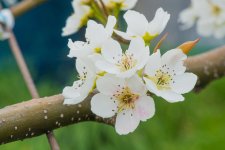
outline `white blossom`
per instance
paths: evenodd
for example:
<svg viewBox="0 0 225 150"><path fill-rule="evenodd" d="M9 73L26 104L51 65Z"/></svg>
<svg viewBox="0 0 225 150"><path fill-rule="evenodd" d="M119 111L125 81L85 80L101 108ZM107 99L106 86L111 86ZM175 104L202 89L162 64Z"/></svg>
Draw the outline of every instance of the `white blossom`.
<svg viewBox="0 0 225 150"><path fill-rule="evenodd" d="M64 104L66 104L70 105L79 103L83 101L89 94L91 92L95 82L96 78L96 72L95 68L90 60L86 58L87 59L82 58L78 58L76 61L76 68L79 74L79 80L74 82L73 85L74 86L69 86L64 88L63 93L62 93L65 99L64 100Z"/></svg>
<svg viewBox="0 0 225 150"><path fill-rule="evenodd" d="M180 13L179 22L183 23L182 29L187 29L191 27L196 23L197 27L197 31L200 35L208 37L209 36L213 36L217 38L223 38L225 35L225 1L223 0L192 0L191 2L191 6L184 10Z"/></svg>
<svg viewBox="0 0 225 150"><path fill-rule="evenodd" d="M115 127L117 134L127 134L134 131L138 126L140 121L145 121L153 116L155 112L155 107L153 99L149 96L146 95L147 90L142 80L138 76L134 76L128 79L118 78L112 75L108 74L102 77L97 80L97 88L100 92L93 97L91 101L91 108L92 112L101 117L106 118L112 117L116 114L116 120Z"/></svg>
<svg viewBox="0 0 225 150"><path fill-rule="evenodd" d="M87 24L86 34L85 35L87 42L79 41L72 42L72 40L69 40L68 45L68 46L70 49L69 57L82 57L90 55L96 53L100 53L103 45L107 40L111 39L112 33L113 33L113 29L116 23L116 18L113 16L109 16L108 19L107 23L105 27L101 24L99 24L96 22L92 20L89 20Z"/></svg>
<svg viewBox="0 0 225 150"><path fill-rule="evenodd" d="M124 18L126 22L128 27L127 28L126 33L119 31L115 31L117 34L128 40L130 40L133 38L137 37L141 37L146 41L144 42L149 42L155 37L162 33L166 26L170 18L170 15L161 8L159 8L156 12L155 16L151 22L148 22L148 21L144 15L138 12L132 10L128 10L124 15Z"/></svg>
<svg viewBox="0 0 225 150"><path fill-rule="evenodd" d="M118 7L123 10L126 10L134 8L138 0L103 0L103 1L107 8L113 9L117 9L115 8Z"/></svg>
<svg viewBox="0 0 225 150"><path fill-rule="evenodd" d="M73 0L72 4L74 11L74 13L70 16L68 18L66 22L66 26L63 29L62 37L63 36L67 36L77 32L82 26L86 25L86 24L88 20L89 16L93 15L91 14L93 13L91 8L82 1L84 0Z"/></svg>
<svg viewBox="0 0 225 150"><path fill-rule="evenodd" d="M11 11L8 9L4 9L0 11L0 40L4 40L8 38L9 38L10 35L9 30L10 30L14 27L15 21Z"/></svg>
<svg viewBox="0 0 225 150"><path fill-rule="evenodd" d="M103 46L102 51L102 58L95 62L98 69L105 71L108 73L117 75L118 77L127 78L125 77L130 77L135 74L138 70L142 69L147 62L149 57L149 47L144 45L146 44L145 43L142 38L134 38L136 39L132 39L128 49L124 54L120 45L117 41L111 40L107 41Z"/></svg>
<svg viewBox="0 0 225 150"><path fill-rule="evenodd" d="M168 50L161 58L160 50L159 50L155 53L151 55L147 64L145 67L144 73L145 75L144 79L146 83L146 85L149 91L157 95L162 97L166 100L170 102L184 101L184 97L180 94L183 94L191 91L194 87L197 81L197 77L195 74L191 73L185 73L186 68L183 64L183 61L188 57L179 49Z"/></svg>

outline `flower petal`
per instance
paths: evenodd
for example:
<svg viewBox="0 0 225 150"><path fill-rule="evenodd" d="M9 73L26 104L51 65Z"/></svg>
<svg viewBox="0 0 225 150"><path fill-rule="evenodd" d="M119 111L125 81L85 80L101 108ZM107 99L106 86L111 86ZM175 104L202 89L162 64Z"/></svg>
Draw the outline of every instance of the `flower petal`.
<svg viewBox="0 0 225 150"><path fill-rule="evenodd" d="M136 75L132 76L133 77L127 79L126 81L127 85L132 91L133 92L140 95L146 95L147 91L146 87L142 80L138 75Z"/></svg>
<svg viewBox="0 0 225 150"><path fill-rule="evenodd" d="M141 97L136 101L135 106L135 114L136 112L139 117L141 121L146 121L148 119L152 118L154 116L155 112L155 105L154 101L151 97L147 96L143 96Z"/></svg>
<svg viewBox="0 0 225 150"><path fill-rule="evenodd" d="M113 32L113 29L116 24L116 20L117 21L115 17L113 16L109 16L108 19L107 23L105 28L108 34L108 36L111 36Z"/></svg>
<svg viewBox="0 0 225 150"><path fill-rule="evenodd" d="M174 76L173 80L175 81L171 86L173 91L177 92L175 93L183 94L191 91L194 87L197 81L197 76L195 74L191 73L185 73L181 75Z"/></svg>
<svg viewBox="0 0 225 150"><path fill-rule="evenodd" d="M75 89L75 87L73 86L69 87L65 87L62 94L63 95L65 99L64 98L64 103L62 104L73 105L77 104L81 102L86 98L88 94L86 94L86 95L80 92L80 89Z"/></svg>
<svg viewBox="0 0 225 150"><path fill-rule="evenodd" d="M150 56L146 66L145 67L144 73L150 76L155 76L156 71L161 67L161 57L160 50L156 50L158 51L154 53Z"/></svg>
<svg viewBox="0 0 225 150"><path fill-rule="evenodd" d="M108 40L107 43L106 41L102 48L102 56L108 61L112 63L117 63L121 58L122 54L122 50L120 45L117 41L110 39L112 40Z"/></svg>
<svg viewBox="0 0 225 150"><path fill-rule="evenodd" d="M155 15L154 19L149 23L148 27L148 31L150 34L151 35L157 35L161 33L165 28L170 18L170 14L169 14L162 9L163 8L158 8Z"/></svg>
<svg viewBox="0 0 225 150"><path fill-rule="evenodd" d="M130 33L126 33L118 30L114 30L115 33L121 37L127 40L130 40L134 38L131 36L135 36L135 35Z"/></svg>
<svg viewBox="0 0 225 150"><path fill-rule="evenodd" d="M98 24L98 23L92 20L89 20L87 24L87 27L85 36L87 40L88 41L89 41L91 45L94 45L94 48L101 48L102 43L106 41L109 37L109 36L106 31L103 25L102 24Z"/></svg>
<svg viewBox="0 0 225 150"><path fill-rule="evenodd" d="M125 82L125 80L120 78L115 77L114 75L107 74L104 76L99 78L96 83L97 84L97 88L99 91L100 92L106 95L112 95L117 91L118 91L123 87L126 85Z"/></svg>
<svg viewBox="0 0 225 150"><path fill-rule="evenodd" d="M131 33L135 35L142 36L145 34L148 24L148 22L145 16L142 14L138 12L130 10L129 10L124 14L124 18L126 22L128 27L127 28L127 33Z"/></svg>
<svg viewBox="0 0 225 150"><path fill-rule="evenodd" d="M178 49L174 49L167 51L162 57L162 65L166 65L167 66L161 69L164 69L164 72L168 72L172 74L181 74L185 72L186 68L183 64L185 59L187 58L187 55L182 52L182 50Z"/></svg>
<svg viewBox="0 0 225 150"><path fill-rule="evenodd" d="M68 46L70 49L70 53L69 51L68 57L72 58L75 57L84 57L89 55L93 52L92 51L88 44L84 42L80 41L71 42L73 41L70 39L69 38Z"/></svg>
<svg viewBox="0 0 225 150"><path fill-rule="evenodd" d="M99 93L100 94L97 94L92 97L91 104L91 108L92 112L99 116L104 118L108 118L114 116L117 111L117 101L113 99L112 100L110 96L107 96L103 94Z"/></svg>
<svg viewBox="0 0 225 150"><path fill-rule="evenodd" d="M81 23L80 16L79 18L76 14L72 14L74 15L69 16L67 20L66 19L66 24L64 28L63 27L62 31L63 29L62 36L67 36L77 32L80 28L81 27Z"/></svg>
<svg viewBox="0 0 225 150"><path fill-rule="evenodd" d="M151 92L157 95L157 96L161 96L157 93L159 93L159 91L154 82L151 80L145 77L144 76L144 80L146 84L147 89Z"/></svg>
<svg viewBox="0 0 225 150"><path fill-rule="evenodd" d="M118 114L116 118L115 128L117 133L121 135L124 135L134 131L138 126L140 121L137 115L132 111L134 110L125 110L119 113Z"/></svg>
<svg viewBox="0 0 225 150"><path fill-rule="evenodd" d="M117 73L116 72L117 77L124 78L129 78L135 74L137 70L138 69L134 67L126 71L122 72L121 71Z"/></svg>
<svg viewBox="0 0 225 150"><path fill-rule="evenodd" d="M171 103L177 102L184 101L184 97L180 94L176 93L172 91L166 90L161 90L158 92L158 96L161 96L163 98L167 101Z"/></svg>
<svg viewBox="0 0 225 150"><path fill-rule="evenodd" d="M117 67L113 64L106 61L103 61L99 60L101 61L96 61L96 63L95 64L98 69L104 71L108 73L114 74L118 74L120 71L118 67Z"/></svg>
<svg viewBox="0 0 225 150"><path fill-rule="evenodd" d="M77 58L76 63L76 68L79 74L79 75L83 75L87 77L87 78L90 77L95 76L96 71L95 67L92 62L92 61L87 58Z"/></svg>

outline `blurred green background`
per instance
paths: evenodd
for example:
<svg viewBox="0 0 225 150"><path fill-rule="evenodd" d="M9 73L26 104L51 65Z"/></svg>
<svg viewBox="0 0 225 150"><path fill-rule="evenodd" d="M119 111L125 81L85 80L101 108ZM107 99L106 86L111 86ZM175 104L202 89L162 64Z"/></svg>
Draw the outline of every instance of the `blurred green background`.
<svg viewBox="0 0 225 150"><path fill-rule="evenodd" d="M124 136L117 135L113 128L109 126L92 122L81 123L56 130L55 133L62 150L113 150L117 149L132 150L210 150L225 150L225 95L224 91L225 87L225 78L213 82L205 88L199 93L193 93L187 94L185 102L172 104L158 98L154 98L156 105L156 115L151 119L141 124L134 133ZM49 2L18 18L16 26L14 30L29 66L41 96L48 96L60 93L65 85L70 85L76 76L74 64L74 60L66 57L68 52L67 43L68 37L63 38L60 36L62 27L64 26L66 18L71 14L72 10L70 4L70 0L50 0ZM0 108L30 99L30 96L24 83L18 68L6 41L0 43ZM164 49L169 49L186 40L198 37L193 30L182 32L178 30L176 21L179 10L187 6L187 0L172 0L168 2L162 0L156 1L152 0L152 6L149 1L141 0L138 4L137 9L147 14L150 19L154 14L147 11L149 9L154 12L161 5L172 14L172 22L170 22L167 29L171 34L164 45ZM43 136L7 144L0 146L0 150L41 150L50 149L46 138L44 134ZM191 54L201 53L211 48L222 44L224 41L207 38L203 38L200 44L195 48ZM74 40L83 39L84 28L77 34L69 37ZM173 7L176 1L177 7Z"/></svg>

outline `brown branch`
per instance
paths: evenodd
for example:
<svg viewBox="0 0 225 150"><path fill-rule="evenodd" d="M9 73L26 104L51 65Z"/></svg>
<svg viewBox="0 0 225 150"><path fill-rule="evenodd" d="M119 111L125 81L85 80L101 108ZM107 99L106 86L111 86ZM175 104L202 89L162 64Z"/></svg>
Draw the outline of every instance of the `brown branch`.
<svg viewBox="0 0 225 150"><path fill-rule="evenodd" d="M45 2L47 2L47 0L23 0L23 1L16 5L10 8L12 12L12 13L14 16L15 17L19 16L30 10L35 7Z"/></svg>
<svg viewBox="0 0 225 150"><path fill-rule="evenodd" d="M24 102L1 109L0 110L0 143L2 144L18 140L23 140L21 139L29 138L40 135L55 129L68 125L84 121L97 121L112 125L114 121L113 119L104 120L92 114L90 110L90 103L91 95L84 101L78 105L68 106L63 105L63 97L60 95L56 95L54 96L32 100Z"/></svg>
<svg viewBox="0 0 225 150"><path fill-rule="evenodd" d="M224 76L225 74L225 46L221 46L223 47L216 48L208 52L188 58L186 62L185 62L188 69L188 71L195 73L197 76L198 74L199 80L197 86L198 87L203 87L212 81L219 78Z"/></svg>
<svg viewBox="0 0 225 150"><path fill-rule="evenodd" d="M107 124L114 125L115 118L103 119L93 114L90 110L90 101L93 95L93 93L81 103L76 105L71 106L67 106L63 105L63 99L62 95L57 95L28 101L24 102L1 109L0 110L0 143L2 144L18 140L22 140L28 138L41 135L54 129L73 124L85 121L92 121L101 122ZM223 77L225 70L225 46L203 54L188 58L185 63L189 70L190 71L198 75L200 81L198 86L200 87L204 86L216 78Z"/></svg>

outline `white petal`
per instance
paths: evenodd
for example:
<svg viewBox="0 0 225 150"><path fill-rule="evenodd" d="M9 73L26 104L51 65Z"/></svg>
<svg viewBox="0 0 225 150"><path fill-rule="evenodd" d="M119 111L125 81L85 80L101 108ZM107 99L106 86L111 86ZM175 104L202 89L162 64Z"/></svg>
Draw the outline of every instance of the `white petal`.
<svg viewBox="0 0 225 150"><path fill-rule="evenodd" d="M117 133L121 135L124 135L134 131L138 126L140 121L137 115L132 111L134 110L125 110L119 113L118 114L116 118L115 128Z"/></svg>
<svg viewBox="0 0 225 150"><path fill-rule="evenodd" d="M106 61L103 61L99 60L101 61L96 61L95 66L96 64L96 66L99 70L104 71L111 74L116 74L120 73L120 71L118 67L117 67L113 64Z"/></svg>
<svg viewBox="0 0 225 150"><path fill-rule="evenodd" d="M99 78L96 83L97 85L97 90L106 95L112 95L117 91L121 90L121 88L123 88L126 84L125 85L125 80L120 78L115 77L114 75L107 74L104 76Z"/></svg>
<svg viewBox="0 0 225 150"><path fill-rule="evenodd" d="M129 40L133 39L133 36L137 36L136 35L129 33L122 32L118 30L114 30L115 33L121 37L127 40Z"/></svg>
<svg viewBox="0 0 225 150"><path fill-rule="evenodd" d="M174 76L173 80L175 81L171 86L173 91L175 91L177 93L182 94L190 92L194 87L197 81L197 76L195 74L191 73L185 73L181 75Z"/></svg>
<svg viewBox="0 0 225 150"><path fill-rule="evenodd" d="M136 101L135 106L135 114L136 112L139 117L141 121L146 121L148 119L152 118L154 116L155 112L155 104L152 98L148 96L143 96L141 97Z"/></svg>
<svg viewBox="0 0 225 150"><path fill-rule="evenodd" d="M115 17L113 16L109 16L108 19L107 23L105 28L109 36L111 36L113 32L113 29L116 24L116 20L117 21Z"/></svg>
<svg viewBox="0 0 225 150"><path fill-rule="evenodd" d="M154 82L151 80L145 77L144 76L144 80L146 84L147 89L151 92L157 95L157 96L161 96L157 93L159 93L159 91Z"/></svg>
<svg viewBox="0 0 225 150"><path fill-rule="evenodd" d="M161 57L160 50L156 50L158 51L154 53L150 56L146 66L145 67L144 73L150 76L155 76L156 71L161 67Z"/></svg>
<svg viewBox="0 0 225 150"><path fill-rule="evenodd" d="M188 56L181 51L183 50L177 49L173 49L168 51L162 56L162 65L166 65L166 67L162 68L165 72L169 72L173 74L173 73L180 74L184 73L186 69L187 68L183 65L184 61L187 57Z"/></svg>
<svg viewBox="0 0 225 150"><path fill-rule="evenodd" d="M136 75L132 76L131 78L129 78L126 80L127 84L127 85L132 91L133 92L140 95L144 95L148 92L147 91L146 87L142 80L138 75Z"/></svg>
<svg viewBox="0 0 225 150"><path fill-rule="evenodd" d="M92 62L92 61L87 58L77 58L76 63L76 68L80 76L81 75L87 74L84 76L90 77L95 76L95 71L96 73L95 68L95 67Z"/></svg>
<svg viewBox="0 0 225 150"><path fill-rule="evenodd" d="M139 58L144 55L143 54L144 52L146 55L146 52L149 56L149 50L146 51L145 43L143 39L139 37L132 39L129 46L128 51L127 49L126 53L131 54L133 54L135 58Z"/></svg>
<svg viewBox="0 0 225 150"><path fill-rule="evenodd" d="M73 86L69 87L65 87L62 94L63 95L65 99L64 100L64 104L71 105L77 104L81 102L86 98L88 94L84 95L84 94L80 92L80 89L77 89Z"/></svg>
<svg viewBox="0 0 225 150"><path fill-rule="evenodd" d="M100 94L97 94L92 97L91 104L91 108L92 112L99 116L104 118L108 118L114 116L117 111L117 103L116 103L117 101L113 99L112 100L110 96L107 96L103 94L99 93Z"/></svg>
<svg viewBox="0 0 225 150"><path fill-rule="evenodd" d="M131 33L136 35L143 36L145 34L148 24L148 22L145 16L144 15L139 13L139 12L129 10L124 14L124 18L126 22L128 27L127 28L127 33Z"/></svg>
<svg viewBox="0 0 225 150"><path fill-rule="evenodd" d="M177 102L184 101L184 97L180 94L176 93L172 91L171 91L162 90L158 92L158 96L160 96L166 100L167 101L171 103Z"/></svg>
<svg viewBox="0 0 225 150"><path fill-rule="evenodd" d="M112 40L107 40L109 41L105 42L102 48L102 56L108 61L112 63L117 63L121 58L122 54L122 50L120 45L117 41L110 39Z"/></svg>
<svg viewBox="0 0 225 150"><path fill-rule="evenodd" d="M72 57L70 58L77 57L84 57L89 55L93 52L92 51L88 44L84 42L80 41L71 42L73 41L70 39L69 38L68 46L70 49L70 53L69 51L68 57Z"/></svg>
<svg viewBox="0 0 225 150"><path fill-rule="evenodd" d="M80 28L81 27L81 23L80 16L79 18L76 14L72 14L74 15L69 16L67 20L66 21L66 26L62 29L63 31L62 36L67 36L77 32Z"/></svg>
<svg viewBox="0 0 225 150"><path fill-rule="evenodd" d="M80 93L76 91L74 87L70 87L68 86L64 88L63 91L62 95L67 99L72 98L76 98L80 97Z"/></svg>
<svg viewBox="0 0 225 150"><path fill-rule="evenodd" d="M151 35L157 35L161 33L165 28L170 18L170 14L169 14L162 9L163 8L158 8L155 15L154 19L149 23L148 27L148 31L150 34Z"/></svg>
<svg viewBox="0 0 225 150"><path fill-rule="evenodd" d="M106 31L103 25L102 24L98 24L98 23L92 20L89 20L87 24L87 27L85 36L88 42L89 40L90 44L97 46L94 48L101 48L101 44L106 41L109 37L109 36Z"/></svg>
<svg viewBox="0 0 225 150"><path fill-rule="evenodd" d="M129 78L135 74L138 69L134 67L126 71L122 72L121 71L117 73L116 72L117 77L124 78Z"/></svg>

